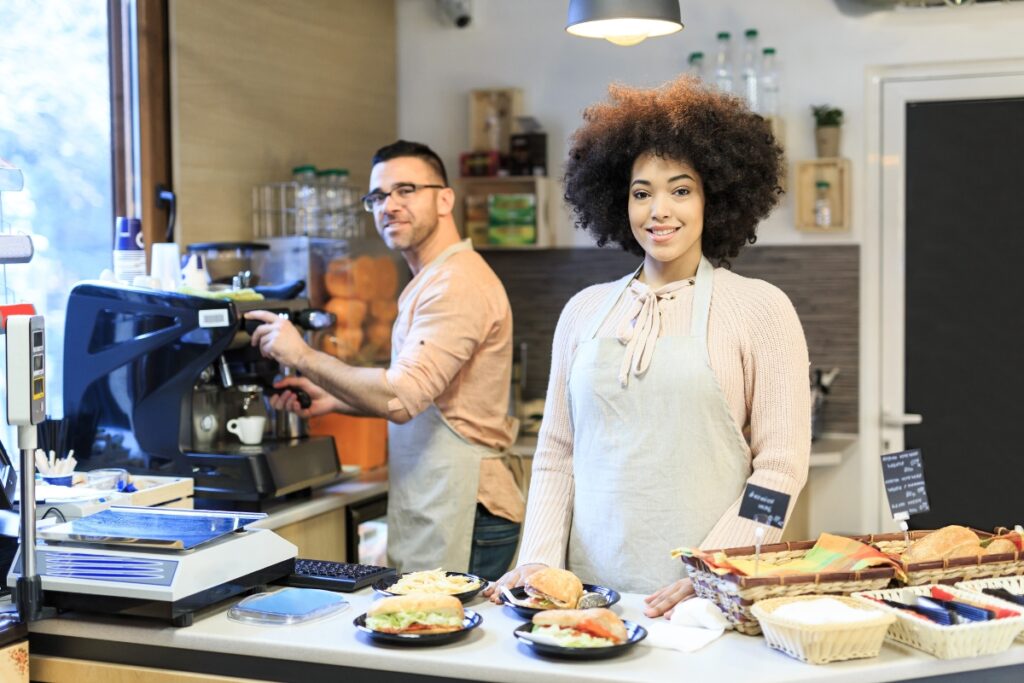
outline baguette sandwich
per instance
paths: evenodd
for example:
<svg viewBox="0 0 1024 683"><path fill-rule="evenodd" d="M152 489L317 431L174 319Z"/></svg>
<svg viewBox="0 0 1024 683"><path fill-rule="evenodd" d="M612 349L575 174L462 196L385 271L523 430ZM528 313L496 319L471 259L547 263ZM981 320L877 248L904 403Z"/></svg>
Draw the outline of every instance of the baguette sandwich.
<svg viewBox="0 0 1024 683"><path fill-rule="evenodd" d="M569 609L563 610L551 610L537 613L533 618L533 633L550 639L562 647L606 647L623 643L628 639L627 629L621 619L613 612L606 608L594 608L582 610Z"/></svg>
<svg viewBox="0 0 1024 683"><path fill-rule="evenodd" d="M418 593L385 598L374 603L367 612L366 627L378 632L397 634L431 634L453 632L463 629L464 612L462 604L459 599L449 595Z"/></svg>
<svg viewBox="0 0 1024 683"><path fill-rule="evenodd" d="M530 598L528 606L538 609L574 609L584 592L582 582L570 571L554 568L544 568L534 573L524 581L524 590Z"/></svg>

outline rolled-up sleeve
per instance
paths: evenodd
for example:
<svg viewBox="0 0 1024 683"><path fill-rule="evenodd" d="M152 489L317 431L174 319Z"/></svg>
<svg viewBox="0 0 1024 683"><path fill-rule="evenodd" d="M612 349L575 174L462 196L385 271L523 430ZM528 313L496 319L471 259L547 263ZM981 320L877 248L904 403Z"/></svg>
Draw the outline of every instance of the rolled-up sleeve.
<svg viewBox="0 0 1024 683"><path fill-rule="evenodd" d="M471 284L459 278L444 278L425 289L416 300L411 324L400 351L385 374L395 396L388 404L389 415L395 415L403 409L412 417L422 412L444 391L455 384L459 372L487 334L490 309L485 297L481 296Z"/></svg>

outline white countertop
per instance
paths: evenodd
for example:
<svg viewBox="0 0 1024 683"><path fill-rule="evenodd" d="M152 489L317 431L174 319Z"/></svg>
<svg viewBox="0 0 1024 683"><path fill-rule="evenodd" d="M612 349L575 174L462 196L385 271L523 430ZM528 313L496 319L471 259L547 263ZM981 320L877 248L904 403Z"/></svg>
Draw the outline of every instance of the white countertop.
<svg viewBox="0 0 1024 683"><path fill-rule="evenodd" d="M824 680L837 683L868 683L900 680L1024 664L1024 644L1016 643L1005 653L980 658L944 660L887 641L879 658L818 666L805 664L767 647L763 638L730 633L692 655L638 645L622 657L600 661L558 661L537 657L515 639L511 631L524 621L507 609L476 598L468 607L481 613L483 624L461 641L438 647L376 646L351 623L376 597L367 589L347 596L352 606L336 616L304 625L277 627L246 625L227 620L225 609L196 621L193 626L179 629L141 619L89 617L70 614L33 623L30 632L121 643L192 650L425 675L516 683L587 681L660 682L679 679L682 672L695 681L755 681L759 683L787 683ZM642 596L627 594L614 609L627 619L650 623L641 613Z"/></svg>
<svg viewBox="0 0 1024 683"><path fill-rule="evenodd" d="M305 500L283 502L267 510L268 517L255 523L253 526L274 529L309 519L316 516L387 492L388 488L387 468L383 467L363 473L356 478L314 491L311 497Z"/></svg>

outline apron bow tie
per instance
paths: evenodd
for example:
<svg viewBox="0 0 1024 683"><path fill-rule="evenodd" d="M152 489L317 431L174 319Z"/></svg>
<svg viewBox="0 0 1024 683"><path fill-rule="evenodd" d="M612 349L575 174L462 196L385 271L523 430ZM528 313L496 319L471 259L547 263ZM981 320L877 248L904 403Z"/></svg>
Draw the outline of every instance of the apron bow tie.
<svg viewBox="0 0 1024 683"><path fill-rule="evenodd" d="M684 280L671 283L656 290L634 279L628 286L635 298L628 316L621 324L617 332L618 341L627 346L619 369L618 380L624 389L627 385L631 368L634 375L640 377L646 372L650 364L662 328L660 301L674 299L676 291L686 285L691 284L693 280Z"/></svg>

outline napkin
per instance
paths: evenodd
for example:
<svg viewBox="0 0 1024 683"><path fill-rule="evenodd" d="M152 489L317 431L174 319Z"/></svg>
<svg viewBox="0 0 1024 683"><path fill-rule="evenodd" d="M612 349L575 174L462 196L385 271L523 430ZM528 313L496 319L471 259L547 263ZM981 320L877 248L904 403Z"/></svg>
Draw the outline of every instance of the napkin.
<svg viewBox="0 0 1024 683"><path fill-rule="evenodd" d="M731 628L731 624L717 606L712 601L702 598L692 598L676 605L670 620L659 620L646 625L648 636L641 644L646 646L673 649L683 652L692 652L698 650L722 636L725 630Z"/></svg>

